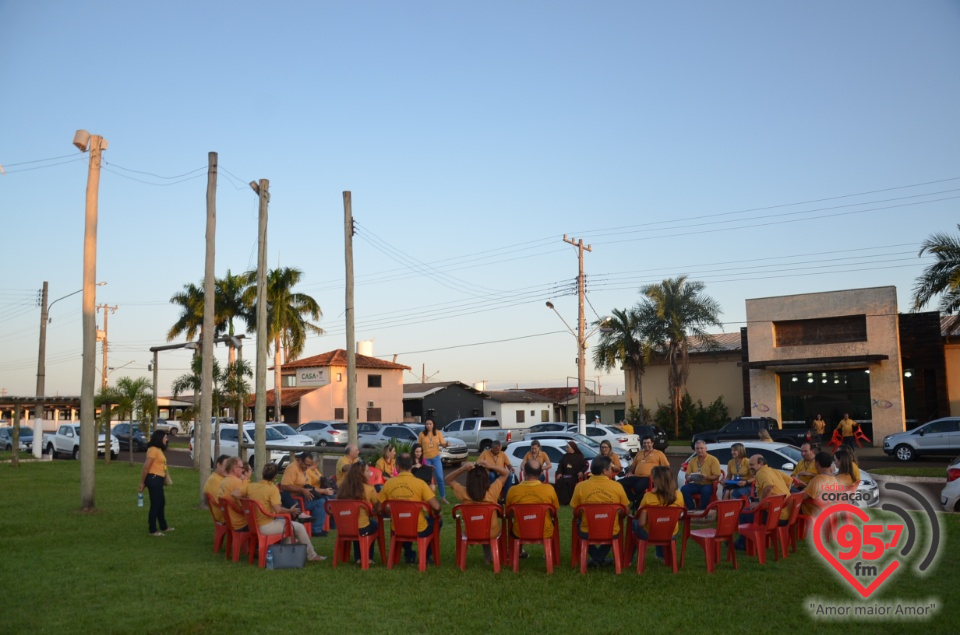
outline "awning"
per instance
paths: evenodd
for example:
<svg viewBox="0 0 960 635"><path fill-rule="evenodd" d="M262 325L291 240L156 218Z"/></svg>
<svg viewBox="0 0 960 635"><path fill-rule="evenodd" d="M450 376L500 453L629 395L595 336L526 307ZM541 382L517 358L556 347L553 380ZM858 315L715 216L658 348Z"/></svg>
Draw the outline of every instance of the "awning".
<svg viewBox="0 0 960 635"><path fill-rule="evenodd" d="M753 361L739 364L744 368L751 369L762 369L777 370L782 369L790 371L805 370L819 370L825 367L836 368L853 368L865 365L873 365L889 360L889 356L884 354L841 356L758 361Z"/></svg>

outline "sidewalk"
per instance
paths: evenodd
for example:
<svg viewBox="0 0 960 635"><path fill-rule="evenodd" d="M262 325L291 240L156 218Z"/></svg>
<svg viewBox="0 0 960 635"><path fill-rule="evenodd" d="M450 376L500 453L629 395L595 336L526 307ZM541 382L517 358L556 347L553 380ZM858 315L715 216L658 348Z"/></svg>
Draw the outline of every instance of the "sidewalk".
<svg viewBox="0 0 960 635"><path fill-rule="evenodd" d="M690 447L688 441L672 442L665 451L666 456L681 456L686 457L692 455L693 451ZM864 446L855 448L855 451L858 458L883 458L887 456L883 451L881 447ZM832 448L823 448L827 451L832 453Z"/></svg>

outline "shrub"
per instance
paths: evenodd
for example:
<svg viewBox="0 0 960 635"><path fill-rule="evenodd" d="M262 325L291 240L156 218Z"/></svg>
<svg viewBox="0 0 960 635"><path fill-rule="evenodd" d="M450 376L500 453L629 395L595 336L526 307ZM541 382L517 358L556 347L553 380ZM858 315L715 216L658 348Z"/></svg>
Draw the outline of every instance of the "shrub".
<svg viewBox="0 0 960 635"><path fill-rule="evenodd" d="M688 393L684 393L682 400L682 404L679 418L680 438L689 438L696 433L719 428L730 420L728 409L721 396L705 407L699 399L695 404ZM658 408L653 418L655 423L672 434L674 427L674 417L672 405L658 404Z"/></svg>

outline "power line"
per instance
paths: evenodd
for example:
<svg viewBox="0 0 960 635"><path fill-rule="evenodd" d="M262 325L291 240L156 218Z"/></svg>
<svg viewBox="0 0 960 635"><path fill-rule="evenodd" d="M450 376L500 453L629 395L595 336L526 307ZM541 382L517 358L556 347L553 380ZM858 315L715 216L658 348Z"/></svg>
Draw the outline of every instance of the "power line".
<svg viewBox="0 0 960 635"><path fill-rule="evenodd" d="M554 331L552 332L540 333L510 338L465 344L415 351L411 351L385 355L388 356L394 355L398 356L450 350L469 347L510 342L564 333L568 331Z"/></svg>

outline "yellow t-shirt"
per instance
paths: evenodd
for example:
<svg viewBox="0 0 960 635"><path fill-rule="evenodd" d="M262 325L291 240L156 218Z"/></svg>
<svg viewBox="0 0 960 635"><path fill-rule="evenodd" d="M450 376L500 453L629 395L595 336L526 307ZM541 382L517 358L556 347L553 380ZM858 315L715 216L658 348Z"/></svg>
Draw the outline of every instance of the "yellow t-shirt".
<svg viewBox="0 0 960 635"><path fill-rule="evenodd" d="M822 435L825 430L826 422L822 419L815 419L813 422L814 429L816 433Z"/></svg>
<svg viewBox="0 0 960 635"><path fill-rule="evenodd" d="M683 495L678 488L674 501L668 504L655 492L646 492L640 502L640 509L644 506L673 506L685 508L685 503ZM644 530L650 532L649 514L647 520L644 526ZM674 530L674 536L678 533L680 523L678 522Z"/></svg>
<svg viewBox="0 0 960 635"><path fill-rule="evenodd" d="M426 503L435 498L435 494L426 483L406 470L385 483L377 499L382 503L392 500L420 501ZM426 517L421 513L418 523L418 532L424 531L427 526Z"/></svg>
<svg viewBox="0 0 960 635"><path fill-rule="evenodd" d="M161 477L165 477L167 472L167 462L164 453L159 447L148 447L145 460L153 459L147 474L153 474Z"/></svg>
<svg viewBox="0 0 960 635"><path fill-rule="evenodd" d="M612 452L608 455L611 460L611 466L613 470L615 476L619 474L622 470L622 464L620 460L619 456Z"/></svg>
<svg viewBox="0 0 960 635"><path fill-rule="evenodd" d="M620 427L626 434L634 434L634 428L631 424L627 423L623 423Z"/></svg>
<svg viewBox="0 0 960 635"><path fill-rule="evenodd" d="M696 456L688 462L685 472L688 476L697 473L707 476L715 476L719 477L721 470L719 460L714 456L707 454L702 461ZM708 483L703 482L704 485Z"/></svg>
<svg viewBox="0 0 960 635"><path fill-rule="evenodd" d="M275 508L281 504L280 492L278 488L274 483L262 481L255 483L250 483L247 488L247 497L258 502L265 511L273 513ZM270 522L274 519L269 517L257 510L256 515L256 520L258 527Z"/></svg>
<svg viewBox="0 0 960 635"><path fill-rule="evenodd" d="M637 454L635 458L633 475L640 477L650 477L653 468L659 466L670 467L669 462L664 453L655 449L647 453L643 451Z"/></svg>
<svg viewBox="0 0 960 635"><path fill-rule="evenodd" d="M817 473L817 468L815 460L807 461L802 459L793 470L791 475L807 485L814 477ZM801 472L809 472L810 475L801 476Z"/></svg>
<svg viewBox="0 0 960 635"><path fill-rule="evenodd" d="M376 467L381 470L384 480L389 479L397 474L396 469L395 460L388 461L382 457L376 462Z"/></svg>
<svg viewBox="0 0 960 635"><path fill-rule="evenodd" d="M315 465L307 470L306 475L307 481L309 485L316 489L322 489L321 485L322 481L322 475L320 471L318 466Z"/></svg>
<svg viewBox="0 0 960 635"><path fill-rule="evenodd" d="M456 482L453 483L452 488L455 494L462 504L473 504L478 502L498 504L503 486L505 483L505 477L500 477L491 484L482 501L473 501L467 492L466 487ZM491 537L497 536L500 532L500 522L498 517L495 517L491 527Z"/></svg>
<svg viewBox="0 0 960 635"><path fill-rule="evenodd" d="M545 473L552 465L547 454L541 450L536 457L533 455L532 451L528 451L524 456L521 463L521 467L525 466L526 463L531 460L536 460L541 463L541 467Z"/></svg>
<svg viewBox="0 0 960 635"><path fill-rule="evenodd" d="M307 477L304 471L302 471L297 461L294 461L288 465L284 471L283 476L281 481L281 485L289 486L293 486L298 488L302 488L306 486L308 481Z"/></svg>
<svg viewBox="0 0 960 635"><path fill-rule="evenodd" d="M204 486L204 493L212 497L215 503L212 509L213 514L217 521L222 523L225 522L222 511L217 504L218 500L221 482L223 481L224 477L214 471L208 478Z"/></svg>
<svg viewBox="0 0 960 635"><path fill-rule="evenodd" d="M765 466L756 472L756 486L757 496L762 499L770 496L779 495L790 496L789 486L784 479L784 474L768 466ZM785 504L780 515L780 520L785 520L789 518L790 512L789 506ZM763 491L769 486L771 487L770 491L764 495Z"/></svg>
<svg viewBox="0 0 960 635"><path fill-rule="evenodd" d="M339 487L342 483L350 466L357 461L359 457L352 459L344 455L337 461L336 468L336 482Z"/></svg>
<svg viewBox="0 0 960 635"><path fill-rule="evenodd" d="M846 438L847 437L854 436L854 428L857 424L851 419L847 418L842 420L841 420L838 426L841 431L842 437Z"/></svg>
<svg viewBox="0 0 960 635"><path fill-rule="evenodd" d="M236 495L238 498L246 495L250 483L242 481L238 477L228 474L221 482L217 497L220 498L230 498ZM239 530L247 525L242 509L238 502L232 502L230 516L231 524L233 528Z"/></svg>
<svg viewBox="0 0 960 635"><path fill-rule="evenodd" d="M544 504L551 505L555 510L559 508L559 501L554 487L535 479L533 480L526 480L510 488L507 494L506 503L508 507L515 504ZM545 522L544 537L548 538L553 536L554 528L552 519L548 516Z"/></svg>
<svg viewBox="0 0 960 635"><path fill-rule="evenodd" d="M491 465L495 465L499 467L509 469L511 465L505 452L501 451L495 456L491 450L485 450L478 458L478 462L485 461Z"/></svg>
<svg viewBox="0 0 960 635"><path fill-rule="evenodd" d="M804 501L801 508L802 513L813 516L819 515L820 508L813 500L820 500L823 504L824 485L836 486L838 484L836 476L826 474L816 474L810 481L804 491Z"/></svg>
<svg viewBox="0 0 960 635"><path fill-rule="evenodd" d="M735 477L739 477L746 480L750 478L749 459L742 458L738 468L735 464L735 460L731 459L728 463L727 468L727 478L731 479Z"/></svg>
<svg viewBox="0 0 960 635"><path fill-rule="evenodd" d="M574 490L570 505L574 510L578 505L599 503L608 504L620 504L629 509L630 502L622 485L618 482L612 480L603 475L592 475L588 479L577 484ZM588 532L588 520L583 516L580 528L581 532ZM619 523L614 524L614 535L619 534Z"/></svg>
<svg viewBox="0 0 960 635"><path fill-rule="evenodd" d="M435 431L434 435L427 435L421 431L418 436L418 443L420 443L423 449L423 459L431 459L440 455L440 449L445 440L441 431Z"/></svg>
<svg viewBox="0 0 960 635"><path fill-rule="evenodd" d="M378 495L374 486L364 483L364 500L372 505L376 508L377 503L379 502ZM361 507L358 516L358 528L362 530L369 526L370 522L369 514L365 507Z"/></svg>

